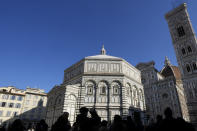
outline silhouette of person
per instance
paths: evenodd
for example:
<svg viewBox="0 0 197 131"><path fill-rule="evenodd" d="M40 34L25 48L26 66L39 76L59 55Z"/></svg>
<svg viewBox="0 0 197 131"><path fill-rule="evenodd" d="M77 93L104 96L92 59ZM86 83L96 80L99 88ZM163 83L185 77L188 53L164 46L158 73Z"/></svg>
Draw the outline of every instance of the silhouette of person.
<svg viewBox="0 0 197 131"><path fill-rule="evenodd" d="M191 131L195 131L195 129L193 125L185 121L183 118L179 117L178 117L176 121L177 129L178 130Z"/></svg>
<svg viewBox="0 0 197 131"><path fill-rule="evenodd" d="M27 129L27 131L34 131L34 127L32 123L29 123Z"/></svg>
<svg viewBox="0 0 197 131"><path fill-rule="evenodd" d="M90 131L91 128L90 125L91 127L90 122L90 118L87 117L88 111L89 110L85 107L81 107L79 111L80 111L80 114L78 115L77 116L75 125L77 129L78 127L79 131Z"/></svg>
<svg viewBox="0 0 197 131"><path fill-rule="evenodd" d="M173 131L177 130L178 126L177 128L178 125L176 125L176 121L173 117L172 114L172 110L168 107L167 107L164 112L165 117L163 121L159 127L158 126L158 130L165 131Z"/></svg>
<svg viewBox="0 0 197 131"><path fill-rule="evenodd" d="M142 125L141 116L140 118L140 113L138 112L134 112L134 120L136 128L137 131L143 131L144 130L144 126Z"/></svg>
<svg viewBox="0 0 197 131"><path fill-rule="evenodd" d="M6 125L2 125L0 128L0 131L6 131L5 126Z"/></svg>
<svg viewBox="0 0 197 131"><path fill-rule="evenodd" d="M8 130L9 131L25 131L25 128L22 121L20 119L16 119L11 125Z"/></svg>
<svg viewBox="0 0 197 131"><path fill-rule="evenodd" d="M89 110L91 111L89 111L91 115L90 122L90 126L91 124L90 129L92 131L97 131L98 130L101 123L101 119L98 115L95 109L93 108L91 109Z"/></svg>
<svg viewBox="0 0 197 131"><path fill-rule="evenodd" d="M79 131L79 127L77 123L78 122L74 122L72 126L72 131Z"/></svg>
<svg viewBox="0 0 197 131"><path fill-rule="evenodd" d="M42 121L41 119L39 123L37 123L35 131L48 131L48 126L45 121L43 118Z"/></svg>
<svg viewBox="0 0 197 131"><path fill-rule="evenodd" d="M135 124L132 119L131 116L127 116L126 127L127 125L127 131L136 131L136 127Z"/></svg>
<svg viewBox="0 0 197 131"><path fill-rule="evenodd" d="M68 121L69 113L68 112L64 112L58 119L52 127L51 131L68 131L72 128L71 127L69 120Z"/></svg>
<svg viewBox="0 0 197 131"><path fill-rule="evenodd" d="M110 128L110 131L126 131L126 126L123 124L122 119L120 115L115 115L114 118L114 120Z"/></svg>
<svg viewBox="0 0 197 131"><path fill-rule="evenodd" d="M101 123L101 125L99 129L99 131L108 131L108 126L107 128L108 122L105 120L104 119Z"/></svg>
<svg viewBox="0 0 197 131"><path fill-rule="evenodd" d="M163 121L163 117L161 115L157 115L156 120L157 120L155 125L154 126L155 131L159 130L159 127L161 127Z"/></svg>

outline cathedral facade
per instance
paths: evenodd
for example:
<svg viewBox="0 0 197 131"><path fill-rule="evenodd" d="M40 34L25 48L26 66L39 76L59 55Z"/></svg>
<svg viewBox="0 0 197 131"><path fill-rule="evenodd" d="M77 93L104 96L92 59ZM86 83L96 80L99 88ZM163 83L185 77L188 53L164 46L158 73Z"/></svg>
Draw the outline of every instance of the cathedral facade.
<svg viewBox="0 0 197 131"><path fill-rule="evenodd" d="M191 22L187 9L187 4L183 4L178 7L167 13L165 17L167 21L169 28L174 48L178 64L181 74L183 83L183 87L186 95L187 104L189 113L190 121L197 126L197 40Z"/></svg>
<svg viewBox="0 0 197 131"><path fill-rule="evenodd" d="M161 115L164 119L164 112L167 107L168 107L172 110L174 118L180 117L184 118L187 121L189 121L188 111L186 103L185 95L180 71L177 66L172 65L168 59L167 56L165 60L164 66L161 71L159 71L154 67L155 63L154 61L149 62L145 63L138 63L137 68L141 71L142 75L142 82L144 86L145 99L146 103L146 112L150 119L156 121L157 117L157 115Z"/></svg>
<svg viewBox="0 0 197 131"><path fill-rule="evenodd" d="M144 91L143 86L141 82L141 72L122 58L106 55L106 52L103 46L100 55L86 57L80 61L70 67L64 71L64 80L62 84L54 87L48 94L48 101L47 108L46 121L50 127L63 112L69 112L69 119L71 123L75 122L76 115L78 114L81 107L95 108L101 118L109 121L113 120L114 115L121 115L123 118L129 115L132 116L137 113L144 120L145 103L144 96Z"/></svg>

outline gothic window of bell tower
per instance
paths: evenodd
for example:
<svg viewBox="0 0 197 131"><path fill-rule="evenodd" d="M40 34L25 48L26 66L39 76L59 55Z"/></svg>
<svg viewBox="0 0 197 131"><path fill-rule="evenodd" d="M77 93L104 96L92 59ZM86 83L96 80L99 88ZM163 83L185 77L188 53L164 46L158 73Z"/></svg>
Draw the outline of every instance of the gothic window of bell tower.
<svg viewBox="0 0 197 131"><path fill-rule="evenodd" d="M196 63L193 63L193 69L196 70L197 70L197 66Z"/></svg>
<svg viewBox="0 0 197 131"><path fill-rule="evenodd" d="M192 50L190 46L187 47L189 48L187 48L189 53L193 51Z"/></svg>
<svg viewBox="0 0 197 131"><path fill-rule="evenodd" d="M190 66L188 65L186 65L187 72L190 72L191 70Z"/></svg>
<svg viewBox="0 0 197 131"><path fill-rule="evenodd" d="M189 96L192 100L193 98L193 92L191 91L189 91Z"/></svg>
<svg viewBox="0 0 197 131"><path fill-rule="evenodd" d="M182 50L181 50L183 55L187 54L186 53L185 49L183 47Z"/></svg>
<svg viewBox="0 0 197 131"><path fill-rule="evenodd" d="M180 37L184 36L185 34L185 32L183 26L179 26L177 29L178 35Z"/></svg>

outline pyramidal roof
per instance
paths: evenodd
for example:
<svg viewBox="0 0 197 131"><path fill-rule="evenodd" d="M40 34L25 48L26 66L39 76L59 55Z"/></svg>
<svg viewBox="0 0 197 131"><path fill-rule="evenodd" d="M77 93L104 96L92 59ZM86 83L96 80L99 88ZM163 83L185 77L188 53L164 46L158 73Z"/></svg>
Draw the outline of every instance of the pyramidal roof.
<svg viewBox="0 0 197 131"><path fill-rule="evenodd" d="M105 59L118 60L124 60L122 58L108 55L106 55L106 51L104 47L104 45L103 45L101 50L101 54L100 55L88 56L84 58L87 59Z"/></svg>

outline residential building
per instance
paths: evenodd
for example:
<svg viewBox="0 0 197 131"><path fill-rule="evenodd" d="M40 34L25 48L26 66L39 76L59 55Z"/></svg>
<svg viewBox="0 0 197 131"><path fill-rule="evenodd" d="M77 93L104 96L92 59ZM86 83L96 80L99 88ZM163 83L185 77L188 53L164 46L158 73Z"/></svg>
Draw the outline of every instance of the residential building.
<svg viewBox="0 0 197 131"><path fill-rule="evenodd" d="M0 124L4 123L2 122L9 123L9 120L13 118L19 118L19 115L21 115L22 108L24 103L25 94L25 90L15 89L17 88L11 87L0 87Z"/></svg>
<svg viewBox="0 0 197 131"><path fill-rule="evenodd" d="M0 125L3 124L9 125L12 121L18 118L22 119L26 125L26 126L30 123L35 123L39 121L40 120L45 118L45 110L47 102L47 95L43 90L35 88L26 88L26 90L18 89L12 86L7 86L9 87L0 87Z"/></svg>

